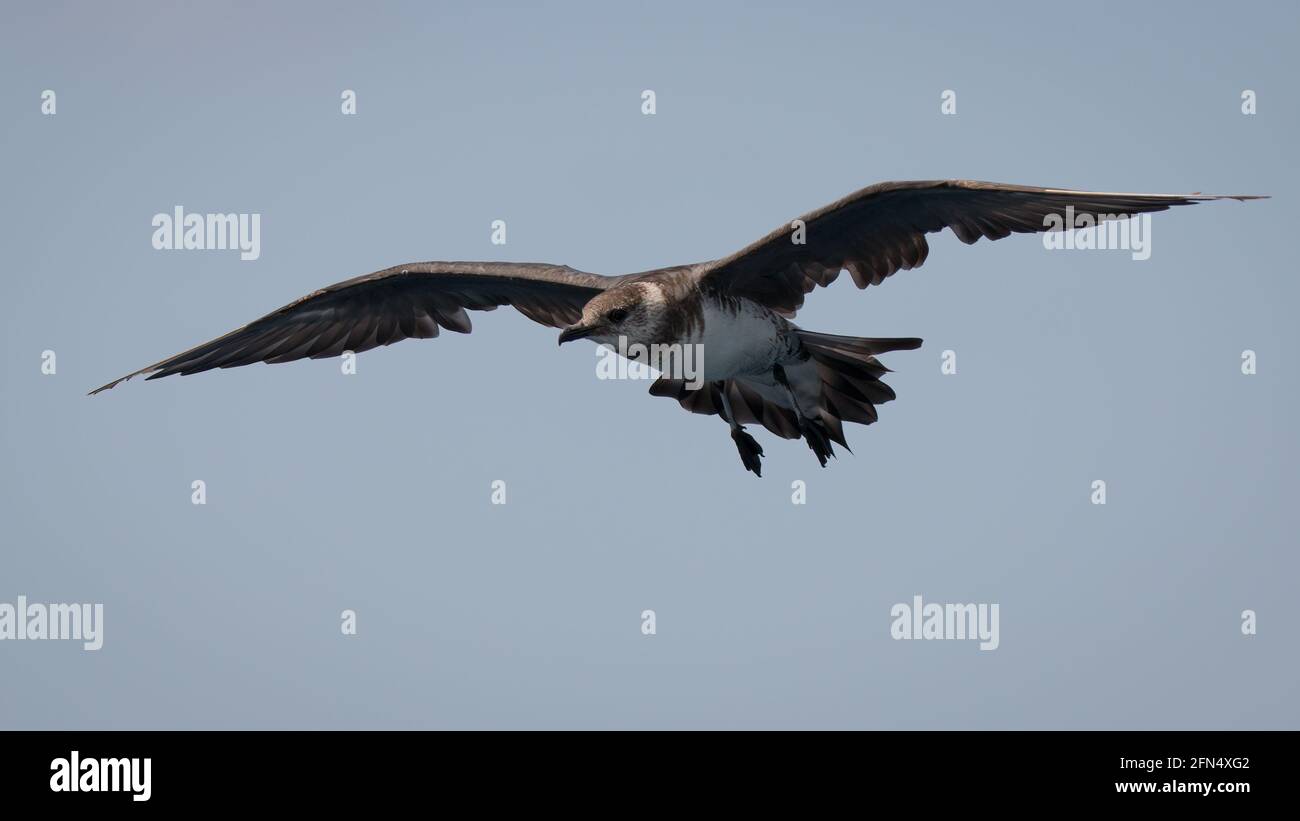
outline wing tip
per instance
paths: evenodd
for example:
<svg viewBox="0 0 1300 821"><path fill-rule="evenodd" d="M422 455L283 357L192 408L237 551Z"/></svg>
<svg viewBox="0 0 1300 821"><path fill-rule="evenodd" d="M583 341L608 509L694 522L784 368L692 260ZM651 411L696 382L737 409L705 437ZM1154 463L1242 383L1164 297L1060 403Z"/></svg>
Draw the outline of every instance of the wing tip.
<svg viewBox="0 0 1300 821"><path fill-rule="evenodd" d="M129 379L129 376L117 379L90 391L85 395L89 396L93 396L110 389L116 386L116 385Z"/></svg>
<svg viewBox="0 0 1300 821"><path fill-rule="evenodd" d="M85 395L92 396L111 389L115 387L119 384L128 381L136 376L149 372L149 369L134 372L114 380L90 391Z"/></svg>
<svg viewBox="0 0 1300 821"><path fill-rule="evenodd" d="M1273 195L1215 194L1206 195L1199 192L1194 192L1190 194L1183 195L1186 199L1194 203L1196 202L1222 200L1249 201L1254 200L1270 199Z"/></svg>

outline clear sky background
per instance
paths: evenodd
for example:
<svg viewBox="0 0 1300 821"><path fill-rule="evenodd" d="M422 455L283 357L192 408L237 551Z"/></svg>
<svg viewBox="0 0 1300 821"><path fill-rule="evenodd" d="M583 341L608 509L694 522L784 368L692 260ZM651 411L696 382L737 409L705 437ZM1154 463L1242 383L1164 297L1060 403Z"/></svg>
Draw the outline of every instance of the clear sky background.
<svg viewBox="0 0 1300 821"><path fill-rule="evenodd" d="M1293 3L701 4L126 4L5 3L0 31L2 431L0 601L103 602L106 637L97 653L72 642L0 642L0 726L8 728L1299 728L1297 469L1296 77L1300 12ZM319 286L402 262L435 259L543 260L613 274L721 257L798 215L874 181L941 177L1128 191L1274 194L1264 203L1215 203L1154 215L1151 259L1136 263L1123 251L1047 251L1035 236L965 247L949 233L933 238L928 264L863 293L842 280L810 298L798 324L837 334L924 337L924 348L885 355L898 398L824 471L804 444L753 431L768 452L762 480L744 472L723 423L646 395L648 382L596 380L594 345L569 345L508 309L474 316L475 332L364 352L352 377L329 359L132 383L89 399L87 389L243 324ZM150 219L174 208L262 214L261 259L242 262L235 251L154 251ZM891 640L889 608L920 594L926 601L999 603L1001 645ZM494 219L507 220L508 245L490 244ZM358 635L341 635L342 610L356 610ZM340 114L342 90L356 90L358 114ZM40 114L42 90L57 92L57 115ZM1241 374L1242 350L1257 351L1258 374ZM642 610L656 610L657 635L641 635ZM1258 613L1258 635L1241 635L1244 609ZM957 92L957 115L939 113L944 89ZM957 352L957 375L939 373L944 349ZM193 480L207 482L207 505L190 504ZM1241 114L1242 90L1256 91L1258 114ZM507 505L489 503L495 479L507 482ZM1095 479L1107 481L1107 505L1089 502ZM657 114L641 114L642 90L657 92ZM792 481L807 482L807 505L791 504ZM57 352L57 374L40 373L45 349Z"/></svg>

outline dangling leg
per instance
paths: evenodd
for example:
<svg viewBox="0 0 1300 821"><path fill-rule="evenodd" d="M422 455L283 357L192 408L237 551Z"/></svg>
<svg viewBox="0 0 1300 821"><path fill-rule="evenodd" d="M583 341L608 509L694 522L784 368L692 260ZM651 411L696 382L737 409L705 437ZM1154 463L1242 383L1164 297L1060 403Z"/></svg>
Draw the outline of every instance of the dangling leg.
<svg viewBox="0 0 1300 821"><path fill-rule="evenodd" d="M760 458L763 454L762 448L752 436L745 431L744 427L737 423L727 393L727 381L718 381L713 384L720 393L722 406L721 415L724 421L728 423L731 431L731 436L737 447L743 464L746 469L761 477L761 465Z"/></svg>
<svg viewBox="0 0 1300 821"><path fill-rule="evenodd" d="M788 380L784 369L779 363L773 366L773 375L777 383L784 388L795 414L800 431L822 467L826 466L828 457L835 456L831 442L822 424L820 419L810 419L803 414L794 392Z"/></svg>

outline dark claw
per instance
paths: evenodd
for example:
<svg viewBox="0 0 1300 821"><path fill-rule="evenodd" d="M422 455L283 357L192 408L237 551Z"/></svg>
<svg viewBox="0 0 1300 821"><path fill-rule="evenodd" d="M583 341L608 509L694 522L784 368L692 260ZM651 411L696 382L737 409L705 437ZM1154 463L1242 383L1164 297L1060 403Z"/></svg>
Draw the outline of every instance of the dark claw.
<svg viewBox="0 0 1300 821"><path fill-rule="evenodd" d="M731 435L737 447L743 464L746 469L761 477L761 465L760 458L763 454L763 450L756 440L741 427L732 428Z"/></svg>
<svg viewBox="0 0 1300 821"><path fill-rule="evenodd" d="M801 417L799 421L800 425L800 430L810 448L814 453L822 468L826 467L829 457L835 456L830 440L825 431L818 422L809 420Z"/></svg>

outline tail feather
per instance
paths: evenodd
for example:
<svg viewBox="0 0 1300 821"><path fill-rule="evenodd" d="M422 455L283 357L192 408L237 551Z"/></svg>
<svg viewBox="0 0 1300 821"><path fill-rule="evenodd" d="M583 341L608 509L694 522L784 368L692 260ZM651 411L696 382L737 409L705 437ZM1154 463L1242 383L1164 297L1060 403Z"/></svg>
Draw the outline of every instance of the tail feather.
<svg viewBox="0 0 1300 821"><path fill-rule="evenodd" d="M824 422L833 418L836 423L834 440L844 445L840 420L870 425L879 419L876 406L895 399L897 394L880 378L891 371L876 359L876 354L900 350L914 350L922 345L920 338L875 338L853 337L798 330L797 334L813 359L822 382L822 400L820 412Z"/></svg>
<svg viewBox="0 0 1300 821"><path fill-rule="evenodd" d="M900 350L912 350L921 347L923 341L919 338L875 338L853 337L815 332L798 329L796 333L813 354L850 360L864 360L877 354Z"/></svg>

